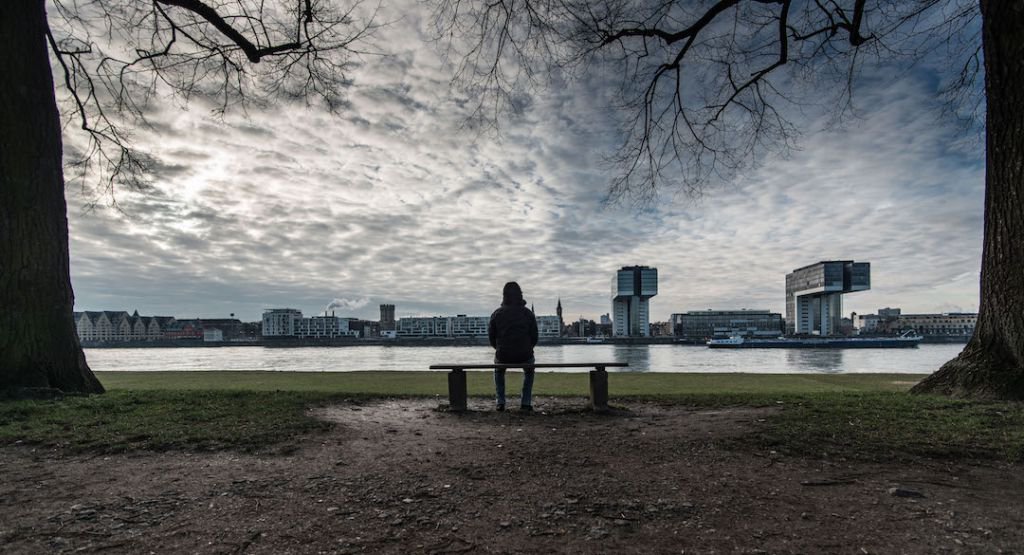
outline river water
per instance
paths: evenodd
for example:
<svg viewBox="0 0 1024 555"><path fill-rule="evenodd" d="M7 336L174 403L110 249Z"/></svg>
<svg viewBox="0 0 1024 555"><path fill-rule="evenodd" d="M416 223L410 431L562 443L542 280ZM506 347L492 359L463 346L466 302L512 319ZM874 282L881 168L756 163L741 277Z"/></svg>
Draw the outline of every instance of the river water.
<svg viewBox="0 0 1024 555"><path fill-rule="evenodd" d="M713 349L700 346L587 344L575 345L540 346L535 349L537 363L608 362L628 362L630 367L608 371L642 372L842 373L931 373L959 353L964 345L921 345L915 348L879 349ZM430 364L492 362L493 350L485 346L464 347L368 346L283 348L245 347L174 348L139 348L85 349L88 362L94 371L298 371L331 372L374 370L427 370Z"/></svg>

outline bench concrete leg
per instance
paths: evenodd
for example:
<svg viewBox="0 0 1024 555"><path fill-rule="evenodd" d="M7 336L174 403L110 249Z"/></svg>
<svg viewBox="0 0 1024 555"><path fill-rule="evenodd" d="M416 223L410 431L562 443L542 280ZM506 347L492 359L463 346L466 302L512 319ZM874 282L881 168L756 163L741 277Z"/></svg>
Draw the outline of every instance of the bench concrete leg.
<svg viewBox="0 0 1024 555"><path fill-rule="evenodd" d="M467 410L467 391L466 376L465 372L459 369L454 369L448 375L449 399L449 410L457 412L463 412Z"/></svg>
<svg viewBox="0 0 1024 555"><path fill-rule="evenodd" d="M597 412L606 412L609 410L608 403L608 376L606 371L602 367L596 370L590 371L590 399L591 409Z"/></svg>

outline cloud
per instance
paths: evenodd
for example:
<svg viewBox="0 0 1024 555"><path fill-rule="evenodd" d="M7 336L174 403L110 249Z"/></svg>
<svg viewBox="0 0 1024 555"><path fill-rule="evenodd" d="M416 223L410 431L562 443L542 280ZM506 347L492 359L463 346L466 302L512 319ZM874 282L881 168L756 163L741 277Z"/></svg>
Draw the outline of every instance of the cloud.
<svg viewBox="0 0 1024 555"><path fill-rule="evenodd" d="M977 307L984 167L981 146L953 145L954 124L935 119L935 84L915 75L881 81L857 92L863 118L836 129L812 121L798 151L785 158L772 158L696 201L665 202L645 212L602 203L610 177L604 161L616 139L605 101L610 95L590 80L530 98L499 137L480 136L464 129L465 108L448 90L449 67L422 38L417 18L395 18L378 39L395 53L391 58L368 58L353 75L349 110L335 117L301 105L284 104L213 120L201 110L159 112L154 130L138 129L137 140L163 158L151 192L119 192L118 209L79 210L86 197L69 187L72 269L77 309L128 309L193 317L233 314L254 321L269 306L291 306L312 314L324 311L323 299L345 291L328 306L352 316L376 318L376 304L395 303L397 315L488 314L499 304L502 283L516 279L540 314L553 314L559 297L568 318L595 317L610 310L610 277L622 265L644 264L660 268L660 293L651 302L654 319L666 319L670 313L708 308L765 308L784 312L784 275L794 268L822 259L849 258L873 262L873 290L848 296L845 309L869 312L880 306L901 306L908 312Z"/></svg>

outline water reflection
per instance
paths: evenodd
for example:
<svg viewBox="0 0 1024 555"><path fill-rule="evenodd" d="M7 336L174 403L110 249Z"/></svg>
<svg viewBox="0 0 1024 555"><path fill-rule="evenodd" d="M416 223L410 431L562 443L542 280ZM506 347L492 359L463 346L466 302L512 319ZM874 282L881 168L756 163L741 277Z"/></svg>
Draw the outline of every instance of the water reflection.
<svg viewBox="0 0 1024 555"><path fill-rule="evenodd" d="M648 371L651 367L651 346L643 346L648 348L637 349L636 346L624 345L614 345L613 360L615 362L628 363L630 367L618 369L624 372L643 372Z"/></svg>
<svg viewBox="0 0 1024 555"><path fill-rule="evenodd" d="M839 349L786 349L787 361L789 366L800 372L839 373L843 372L843 351Z"/></svg>
<svg viewBox="0 0 1024 555"><path fill-rule="evenodd" d="M608 370L631 372L849 373L866 372L931 373L958 354L963 345L923 345L915 349L713 349L672 345L598 345L539 346L535 350L537 362L564 363L622 362L630 364L628 368ZM237 370L332 372L379 370L423 371L431 365L458 362L491 363L494 350L486 346L462 347L405 347L360 346L356 347L263 348L259 347L85 349L91 368L100 371L176 370L180 371ZM586 368L557 370L586 372Z"/></svg>

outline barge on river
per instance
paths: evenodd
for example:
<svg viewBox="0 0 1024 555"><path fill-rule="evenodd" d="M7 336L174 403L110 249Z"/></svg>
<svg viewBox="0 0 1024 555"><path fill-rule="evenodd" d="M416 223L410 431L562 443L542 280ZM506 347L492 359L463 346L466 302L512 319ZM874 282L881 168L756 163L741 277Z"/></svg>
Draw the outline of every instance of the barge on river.
<svg viewBox="0 0 1024 555"><path fill-rule="evenodd" d="M747 338L740 336L734 336L727 338L707 340L707 346L711 348L902 348L915 347L922 341L922 336L907 334L896 337L874 337L870 338L850 337L814 337L790 338L786 337L772 338Z"/></svg>

